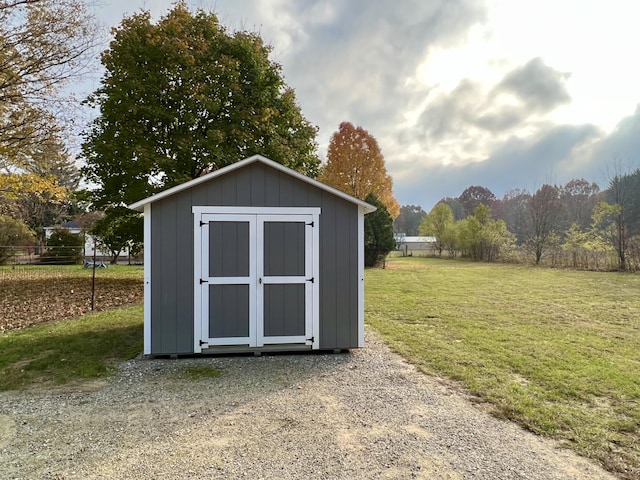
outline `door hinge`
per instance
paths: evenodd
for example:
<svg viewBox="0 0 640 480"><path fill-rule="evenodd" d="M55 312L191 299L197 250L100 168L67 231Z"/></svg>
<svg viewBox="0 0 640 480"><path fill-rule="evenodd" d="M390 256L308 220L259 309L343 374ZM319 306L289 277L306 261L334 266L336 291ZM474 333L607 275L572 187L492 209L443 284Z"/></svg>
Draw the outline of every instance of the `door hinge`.
<svg viewBox="0 0 640 480"><path fill-rule="evenodd" d="M201 286L203 283L208 283L208 280L202 279L201 277L200 282Z"/></svg>
<svg viewBox="0 0 640 480"><path fill-rule="evenodd" d="M204 346L204 345L208 346L208 342L203 340L200 340L199 343L200 347Z"/></svg>
<svg viewBox="0 0 640 480"><path fill-rule="evenodd" d="M308 282L314 283L315 282L315 278L313 277L309 279L304 279Z"/></svg>
<svg viewBox="0 0 640 480"><path fill-rule="evenodd" d="M304 225L308 226L311 226L313 229L314 225L314 221L310 222L312 223L307 223Z"/></svg>

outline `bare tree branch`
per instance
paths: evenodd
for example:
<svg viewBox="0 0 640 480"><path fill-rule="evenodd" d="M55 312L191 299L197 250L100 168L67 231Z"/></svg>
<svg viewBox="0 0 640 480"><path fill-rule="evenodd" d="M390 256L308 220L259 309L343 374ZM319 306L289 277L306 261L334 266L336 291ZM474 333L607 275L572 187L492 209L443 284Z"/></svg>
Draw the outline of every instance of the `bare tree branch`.
<svg viewBox="0 0 640 480"><path fill-rule="evenodd" d="M63 119L55 112L70 105L62 93L62 88L72 80L87 73L101 36L95 34L99 29L96 21L84 0L0 0L0 166L12 165L20 169L28 157L42 144L48 144L53 136L59 136L65 125Z"/></svg>
<svg viewBox="0 0 640 480"><path fill-rule="evenodd" d="M23 5L33 4L38 3L44 1L42 0L15 0L13 1L0 1L0 10L6 10Z"/></svg>

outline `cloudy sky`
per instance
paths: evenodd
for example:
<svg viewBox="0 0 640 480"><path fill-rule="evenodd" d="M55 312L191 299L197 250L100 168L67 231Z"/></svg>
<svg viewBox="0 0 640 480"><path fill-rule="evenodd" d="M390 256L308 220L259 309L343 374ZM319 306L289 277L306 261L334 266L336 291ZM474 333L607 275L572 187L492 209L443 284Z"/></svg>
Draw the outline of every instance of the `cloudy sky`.
<svg viewBox="0 0 640 480"><path fill-rule="evenodd" d="M640 2L629 0L280 0L189 0L191 6L215 12L228 28L258 31L264 40L274 47L272 58L282 65L286 83L295 89L303 114L319 128L320 155L324 159L329 138L343 120L365 128L378 140L394 183L394 193L400 204L419 204L428 212L441 197L457 197L470 185L483 185L500 197L511 188L534 190L544 183L563 184L573 178L585 178L604 187L615 163L625 169L640 167L640 66L636 63L640 41ZM141 8L150 9L156 20L170 8L171 0L104 0L97 13L108 28Z"/></svg>

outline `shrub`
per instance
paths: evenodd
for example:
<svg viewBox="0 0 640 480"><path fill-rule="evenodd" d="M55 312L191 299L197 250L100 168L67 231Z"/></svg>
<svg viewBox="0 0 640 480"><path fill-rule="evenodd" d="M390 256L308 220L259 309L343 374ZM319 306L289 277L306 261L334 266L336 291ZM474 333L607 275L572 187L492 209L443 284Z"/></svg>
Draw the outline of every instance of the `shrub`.
<svg viewBox="0 0 640 480"><path fill-rule="evenodd" d="M78 264L82 259L83 255L84 239L82 235L72 233L66 229L61 228L57 228L52 233L47 242L47 248L45 254L40 259L41 263L54 264L60 265L65 264Z"/></svg>
<svg viewBox="0 0 640 480"><path fill-rule="evenodd" d="M20 246L34 245L35 235L24 222L5 215L0 215L0 264L4 264L13 256Z"/></svg>

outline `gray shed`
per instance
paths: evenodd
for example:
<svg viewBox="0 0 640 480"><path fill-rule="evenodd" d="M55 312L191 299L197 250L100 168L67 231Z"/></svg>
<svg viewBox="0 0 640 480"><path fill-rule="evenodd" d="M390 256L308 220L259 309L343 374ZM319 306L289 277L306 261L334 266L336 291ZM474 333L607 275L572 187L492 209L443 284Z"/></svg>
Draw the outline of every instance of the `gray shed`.
<svg viewBox="0 0 640 480"><path fill-rule="evenodd" d="M375 210L373 206L261 156L256 155L132 204L130 208L144 212L144 353L148 355L167 355L274 350L347 349L364 346L364 215Z"/></svg>

